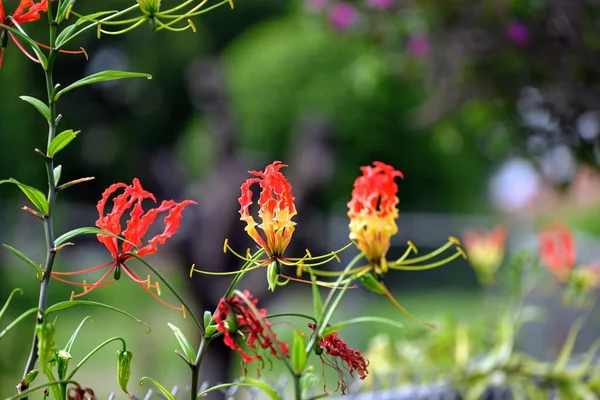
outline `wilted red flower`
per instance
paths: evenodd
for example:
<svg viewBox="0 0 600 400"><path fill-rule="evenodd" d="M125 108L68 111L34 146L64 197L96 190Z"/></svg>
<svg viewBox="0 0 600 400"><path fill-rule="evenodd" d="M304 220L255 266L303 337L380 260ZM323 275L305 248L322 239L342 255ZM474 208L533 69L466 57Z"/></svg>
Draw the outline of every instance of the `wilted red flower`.
<svg viewBox="0 0 600 400"><path fill-rule="evenodd" d="M396 206L399 202L397 195L398 187L395 181L396 176L403 178L403 174L389 165L375 161L372 166L361 166L362 175L355 180L351 200L348 204L349 209L348 214L350 221L350 238L355 241L358 247L366 257L378 270L380 266L383 273L387 271L385 256L390 246L391 237L399 231L396 222L398 216L398 210Z"/></svg>
<svg viewBox="0 0 600 400"><path fill-rule="evenodd" d="M122 271L160 302L172 308L185 311L182 306L176 307L166 302L160 298L160 288L158 283L151 283L150 276L146 279L140 278L124 263L132 258L131 251L141 257L157 252L158 244L164 244L168 238L175 234L179 226L183 210L186 206L197 203L189 199L177 204L174 200L164 201L157 207L144 212L142 205L143 200L150 199L156 202L154 195L143 189L137 177L130 186L124 183L116 183L106 189L97 205L99 216L95 226L116 235L124 236L125 241L120 244L118 238L104 234L98 234L97 238L111 253L113 260L108 263L81 271L69 272L52 272L52 276L56 279L63 282L84 287L84 292L77 294L72 293L72 297L79 297L89 293L97 287L109 285L119 279ZM108 268L106 272L99 280L92 284L73 282L58 277L68 275L78 275L98 270ZM164 220L165 227L163 232L151 238L145 244L141 241L160 213L168 212ZM119 189L124 189L122 193L114 197L112 209L110 213L105 214L105 206L111 196ZM127 224L126 229L122 229L121 220L125 212L131 210ZM105 281L114 270L114 279ZM151 289L156 289L158 295L154 293Z"/></svg>
<svg viewBox="0 0 600 400"><path fill-rule="evenodd" d="M488 232L482 232L468 231L463 236L465 248L471 264L477 273L481 283L486 284L493 282L494 274L500 266L504 257L504 248L507 232L506 227L499 226Z"/></svg>
<svg viewBox="0 0 600 400"><path fill-rule="evenodd" d="M219 303L213 319L217 324L217 331L224 333L224 342L227 346L236 351L242 356L244 362L248 363L257 359L263 360L256 350L260 348L270 351L272 355L280 359L288 356L289 352L288 344L277 341L277 337L272 330L270 322L266 318L267 313L265 309L258 308L258 300L251 295L249 291L245 290L222 299ZM244 350L238 342L238 337L242 339L254 354L250 355Z"/></svg>
<svg viewBox="0 0 600 400"><path fill-rule="evenodd" d="M540 231L539 235L540 245L540 257L547 268L558 280L563 282L568 279L569 274L575 265L576 259L575 243L571 232L565 225L558 224L551 227L546 228Z"/></svg>
<svg viewBox="0 0 600 400"><path fill-rule="evenodd" d="M338 388L344 395L347 388L347 384L344 370L353 377L356 372L361 380L367 378L369 362L360 351L349 348L344 340L338 337L338 332L334 332L324 337L319 339L318 347L324 351L325 355L330 356L329 360L321 353L321 359L323 364L332 367L339 375ZM309 323L309 327L315 332L317 326L313 323ZM338 365L341 360L343 366Z"/></svg>
<svg viewBox="0 0 600 400"><path fill-rule="evenodd" d="M82 388L76 385L68 389L67 396L67 400L96 400L97 398L94 393L92 389L88 388Z"/></svg>

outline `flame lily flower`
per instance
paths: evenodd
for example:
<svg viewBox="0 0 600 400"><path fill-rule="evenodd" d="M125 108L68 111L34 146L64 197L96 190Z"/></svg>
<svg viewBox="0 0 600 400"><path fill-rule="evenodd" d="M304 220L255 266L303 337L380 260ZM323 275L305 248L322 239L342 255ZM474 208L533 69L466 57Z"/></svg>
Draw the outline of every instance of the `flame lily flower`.
<svg viewBox="0 0 600 400"><path fill-rule="evenodd" d="M272 331L270 322L266 319L267 311L258 307L258 300L251 295L246 289L242 292L235 290L232 295L226 298L222 298L213 317L216 324L216 331L224 333L224 343L242 356L244 363L249 363L258 360L262 361L262 356L257 353L259 348L269 350L271 354L277 358L282 359L288 356L289 352L288 344L277 340L276 334ZM254 354L250 356L237 341L238 337L232 334L238 334Z"/></svg>
<svg viewBox="0 0 600 400"><path fill-rule="evenodd" d="M342 394L346 394L347 384L344 370L352 377L356 372L361 380L367 378L369 362L360 351L349 348L346 342L338 336L338 332L334 332L319 339L317 353L320 357L323 364L332 368L338 373L339 377L337 390L341 390ZM315 332L317 326L313 323L309 323L309 327Z"/></svg>
<svg viewBox="0 0 600 400"><path fill-rule="evenodd" d="M97 23L97 33L98 39L102 34L115 35L123 34L133 30L147 22L151 25L154 31L167 30L174 32L179 32L191 29L196 33L196 27L190 18L203 14L228 3L233 10L233 0L223 0L213 5L207 7L208 0L203 0L198 3L197 0L188 0L167 10L161 10L161 0L137 0L137 5L142 14L136 17L119 20L113 19L100 21L88 18L75 12L71 11L75 16L87 21ZM104 27L109 26L115 27L124 26L124 28L116 30L109 30ZM187 24L179 27L173 26L186 19Z"/></svg>
<svg viewBox="0 0 600 400"><path fill-rule="evenodd" d="M506 227L499 226L488 232L482 232L468 231L463 236L465 247L471 264L476 272L481 283L486 285L491 284L494 280L494 275L502 263L504 256L504 249L507 233Z"/></svg>
<svg viewBox="0 0 600 400"><path fill-rule="evenodd" d="M7 15L4 8L2 0L0 0L0 23L10 27L36 21L40 19L40 13L46 13L48 10L48 0L40 0L38 3L33 0L21 0L15 11L11 15ZM39 63L38 59L29 53L12 32L0 27L0 70L1 68L5 49L8 44L9 36L17 46L28 58L37 63ZM88 57L83 49L79 51L58 50L63 53L74 54L83 54ZM49 49L49 47L40 43L36 43L41 47Z"/></svg>
<svg viewBox="0 0 600 400"><path fill-rule="evenodd" d="M411 318L417 319L400 305L391 294L382 281L383 275L390 270L399 270L414 271L432 269L448 263L461 256L466 258L466 254L460 246L460 241L456 238L450 237L447 243L430 253L418 257L408 258L413 253L418 254L418 249L412 242L408 241L408 247L401 257L393 261L388 261L386 256L389 249L392 236L398 232L396 221L398 217L398 210L396 206L399 202L397 195L398 187L395 182L395 178L404 176L401 172L396 170L391 166L381 162L374 162L372 166L361 167L362 175L355 180L351 200L348 204L349 209L348 214L350 221L350 237L367 260L369 264L350 269L345 272L311 270L315 276L332 277L349 274L349 278L342 280L342 284L349 280L360 279L366 288L377 293L386 295L399 310ZM455 253L438 261L430 261L451 248L455 248ZM424 324L430 326L429 324L419 321Z"/></svg>
<svg viewBox="0 0 600 400"><path fill-rule="evenodd" d="M137 177L130 186L124 183L116 183L106 189L97 205L99 216L95 226L116 235L122 235L126 240L120 244L116 237L104 234L98 234L97 238L109 251L112 257L112 261L89 269L71 272L52 272L52 277L62 282L83 287L83 292L76 294L72 292L71 299L81 297L99 287L111 284L118 280L123 272L135 282L139 284L153 297L170 308L185 311L183 306L178 307L170 304L160 298L161 292L158 282L152 283L149 275L145 280L137 276L125 263L133 257L132 252L139 256L154 254L158 249L158 244L164 244L168 238L175 234L179 227L183 209L189 205L197 203L191 200L185 200L179 203L172 200L164 201L157 207L144 211L142 204L143 200L150 199L156 202L155 195L143 189ZM63 276L79 275L103 269L108 270L93 284L74 282L63 278ZM164 222L165 230L143 243L142 240L158 215L167 212ZM105 206L111 196L120 189L124 189L122 193L114 197L112 211L105 214ZM125 212L130 210L130 217L127 222L126 229L122 230L121 220ZM114 279L108 280L112 272ZM152 289L156 290L155 294Z"/></svg>
<svg viewBox="0 0 600 400"><path fill-rule="evenodd" d="M565 282L569 277L576 263L576 252L574 239L570 230L562 224L558 224L541 230L539 234L540 250L540 256L542 261L550 273L554 275L559 282Z"/></svg>
<svg viewBox="0 0 600 400"><path fill-rule="evenodd" d="M309 252L303 258L288 258L283 255L291 240L296 224L292 219L297 213L294 203L294 198L291 192L292 187L280 170L287 166L279 161L275 161L262 171L248 171L256 177L247 179L241 186L241 195L239 199L241 220L246 223L245 229L248 234L266 254L266 258L256 260L250 259L250 249L245 257L238 253L229 246L226 239L224 246L224 251L229 250L240 259L255 264L249 270L268 266L267 277L269 289L273 291L275 287L287 284L291 280L300 280L281 274L282 265L296 267L298 276L308 268L326 263L334 259L338 259L337 253L345 249L338 250L325 255L313 257ZM262 223L257 222L249 210L253 202L252 186L256 184L261 188L258 203L259 208L258 216ZM223 275L238 274L242 271L215 273L197 270L192 267L190 275L195 271L200 273L212 275ZM314 263L306 264L309 260L318 260ZM278 280L281 275L285 281Z"/></svg>

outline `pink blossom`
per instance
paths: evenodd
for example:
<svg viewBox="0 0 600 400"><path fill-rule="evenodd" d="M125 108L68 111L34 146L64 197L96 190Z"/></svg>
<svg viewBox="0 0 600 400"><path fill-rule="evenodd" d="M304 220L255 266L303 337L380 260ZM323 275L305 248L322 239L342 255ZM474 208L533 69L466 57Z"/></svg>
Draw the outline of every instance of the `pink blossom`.
<svg viewBox="0 0 600 400"><path fill-rule="evenodd" d="M530 36L528 27L522 23L518 21L512 21L507 27L506 33L509 39L516 44L520 46L523 46L529 43Z"/></svg>
<svg viewBox="0 0 600 400"><path fill-rule="evenodd" d="M328 17L329 21L333 28L339 30L343 31L348 29L357 22L358 18L358 13L356 9L351 4L345 3L338 3L331 7L329 11Z"/></svg>
<svg viewBox="0 0 600 400"><path fill-rule="evenodd" d="M430 42L427 36L420 34L411 36L408 40L407 45L407 51L415 57L417 58L421 58L425 57L428 53L430 48Z"/></svg>

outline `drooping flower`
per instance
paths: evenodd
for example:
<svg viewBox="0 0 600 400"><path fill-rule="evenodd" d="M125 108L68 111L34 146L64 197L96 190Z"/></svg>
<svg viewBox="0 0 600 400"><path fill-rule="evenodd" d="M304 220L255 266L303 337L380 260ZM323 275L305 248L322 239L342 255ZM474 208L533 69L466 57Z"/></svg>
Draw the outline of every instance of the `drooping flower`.
<svg viewBox="0 0 600 400"><path fill-rule="evenodd" d="M466 251L469 257L470 262L476 272L481 283L485 285L492 283L494 280L494 275L502 263L504 256L504 248L507 232L506 227L499 226L488 232L482 232L468 231L463 236Z"/></svg>
<svg viewBox="0 0 600 400"><path fill-rule="evenodd" d="M513 21L506 27L506 33L509 39L514 43L520 46L524 46L529 43L530 37L529 28L521 22L517 21Z"/></svg>
<svg viewBox="0 0 600 400"><path fill-rule="evenodd" d="M109 251L112 257L112 261L102 265L79 271L69 272L52 272L52 277L63 282L84 287L84 292L77 294L73 293L72 298L80 297L89 293L97 287L109 285L118 280L123 272L135 282L141 285L145 290L162 303L172 308L181 310L185 313L183 306L177 307L166 302L160 298L160 287L158 283L152 283L149 274L146 279L141 279L124 263L133 258L132 252L141 257L152 254L158 250L158 246L174 235L179 227L183 209L196 201L186 200L178 203L173 200L165 200L157 207L144 211L142 204L144 200L150 199L156 203L155 195L143 189L137 177L130 186L124 183L116 183L106 189L97 205L99 217L96 223L97 227L110 233L124 237L125 241L121 242L118 238L105 234L98 234L97 238ZM103 276L93 284L73 282L62 278L62 276L79 275L107 268ZM144 237L160 213L167 213L164 219L164 231L143 242ZM113 205L110 213L105 213L105 207L110 198L120 189L124 189L122 193L117 195L113 199ZM122 216L130 210L129 218L123 231L121 223ZM114 271L113 280L107 280ZM150 290L155 289L157 294Z"/></svg>
<svg viewBox="0 0 600 400"><path fill-rule="evenodd" d="M560 282L565 282L568 278L575 265L576 257L575 243L571 232L564 224L558 224L544 229L539 232L540 252L541 260L551 274L552 273Z"/></svg>
<svg viewBox="0 0 600 400"><path fill-rule="evenodd" d="M259 349L267 350L278 359L282 359L288 356L289 352L288 344L277 340L276 334L272 331L270 322L266 318L267 313L266 309L258 308L258 300L251 295L249 291L245 290L243 292L235 291L233 295L221 299L213 318L217 325L216 330L224 334L224 344L240 354L245 364L257 360L262 360L262 356L258 353ZM240 341L246 344L253 354L251 355L241 346Z"/></svg>
<svg viewBox="0 0 600 400"><path fill-rule="evenodd" d="M349 348L346 342L338 336L338 332L334 332L319 339L318 344L318 352L324 365L331 367L337 372L339 376L338 385L336 390L341 390L342 394L346 394L347 384L346 373L353 377L356 373L362 381L367 377L369 362L361 352L357 350ZM316 324L309 323L309 327L315 332L316 328Z"/></svg>
<svg viewBox="0 0 600 400"><path fill-rule="evenodd" d="M247 179L241 186L241 196L238 200L240 205L240 219L246 223L245 230L250 236L266 254L266 258L251 258L249 249L244 257L231 248L226 240L224 246L224 251L230 251L239 258L252 265L250 269L255 269L267 266L267 279L270 290L274 291L277 286L285 285L291 280L301 280L287 276L281 273L282 266L295 267L298 278L306 270L312 266L321 265L335 259L339 259L337 253L343 250L350 245L328 254L314 257L307 251L305 256L301 258L290 258L283 255L291 240L296 224L292 219L297 213L294 203L294 198L291 192L292 187L280 170L287 166L279 161L275 161L262 171L249 171L254 177ZM261 189L258 201L260 225L255 219L250 210L253 200L252 188L256 183ZM192 268L190 275L195 272L211 275L224 275L237 274L242 271L218 273L203 271ZM281 276L284 280L280 281Z"/></svg>
<svg viewBox="0 0 600 400"><path fill-rule="evenodd" d="M373 162L374 167L368 166L360 167L363 174L355 180L351 200L348 204L349 209L348 214L350 221L350 238L356 242L357 246L371 263L383 272L387 272L386 261L385 257L389 249L391 237L399 231L396 221L399 215L396 205L400 202L397 196L398 187L395 181L396 177L403 178L403 174L389 165L379 162Z"/></svg>

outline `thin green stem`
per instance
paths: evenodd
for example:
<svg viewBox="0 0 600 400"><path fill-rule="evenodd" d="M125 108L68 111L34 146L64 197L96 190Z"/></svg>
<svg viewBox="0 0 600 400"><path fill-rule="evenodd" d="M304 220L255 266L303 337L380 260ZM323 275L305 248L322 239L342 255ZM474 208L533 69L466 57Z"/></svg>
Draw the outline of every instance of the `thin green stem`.
<svg viewBox="0 0 600 400"><path fill-rule="evenodd" d="M4 400L11 400L26 399L28 395L40 389L55 385L72 384L76 386L80 386L78 382L73 380L57 380L59 381L48 382L30 388L14 396L10 397Z"/></svg>
<svg viewBox="0 0 600 400"><path fill-rule="evenodd" d="M199 370L203 359L209 344L210 340L202 336L194 363L191 367L192 372L191 375L190 389L191 387L190 396L190 400L195 400L198 393Z"/></svg>
<svg viewBox="0 0 600 400"><path fill-rule="evenodd" d="M123 346L123 350L126 351L126 343L124 339L120 337L114 337L107 340L99 345L87 354L73 369L67 378L68 380L72 379L78 370L96 353L104 347L112 342L117 341L121 341Z"/></svg>
<svg viewBox="0 0 600 400"><path fill-rule="evenodd" d="M295 400L302 400L302 390L300 382L301 376L301 374L294 373L293 376L294 384Z"/></svg>
<svg viewBox="0 0 600 400"><path fill-rule="evenodd" d="M54 209L57 191L54 176L54 164L52 158L45 157L46 170L48 183L48 214L44 216L43 222L46 246L46 255L44 271L40 288L38 304L37 324L43 323L44 315L47 304L47 294L53 266L56 253L53 220ZM48 9L47 14L49 25L49 48L48 63L47 67L44 71L45 75L48 106L50 114L47 143L47 150L54 138L57 130L56 105L54 97L53 67L57 52L55 49L56 33L57 27L54 21L52 7L52 3L48 1ZM34 332L30 353L25 368L23 375L23 380L34 368L37 359L37 336ZM22 380L17 386L19 393L23 393L29 385Z"/></svg>

